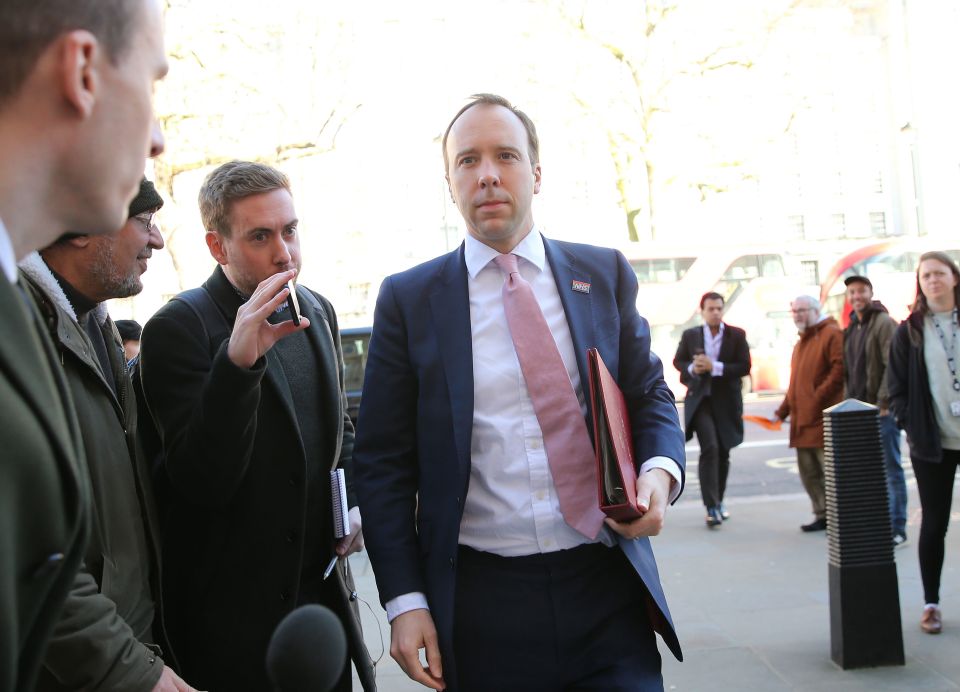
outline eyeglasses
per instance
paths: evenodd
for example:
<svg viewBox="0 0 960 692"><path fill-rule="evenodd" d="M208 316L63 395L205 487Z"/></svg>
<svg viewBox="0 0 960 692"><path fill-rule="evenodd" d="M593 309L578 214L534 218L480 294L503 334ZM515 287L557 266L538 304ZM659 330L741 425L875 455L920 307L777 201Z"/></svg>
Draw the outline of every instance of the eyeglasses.
<svg viewBox="0 0 960 692"><path fill-rule="evenodd" d="M152 220L156 212L144 212L139 214L138 214L133 217L143 225L145 230L148 232L152 229Z"/></svg>

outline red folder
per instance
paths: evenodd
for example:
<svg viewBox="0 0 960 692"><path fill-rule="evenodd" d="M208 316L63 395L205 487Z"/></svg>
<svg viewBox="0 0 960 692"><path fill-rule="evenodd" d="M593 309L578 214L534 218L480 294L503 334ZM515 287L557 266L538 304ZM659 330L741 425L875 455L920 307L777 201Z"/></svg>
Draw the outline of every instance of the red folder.
<svg viewBox="0 0 960 692"><path fill-rule="evenodd" d="M629 416L622 392L602 361L597 349L591 347L588 351L589 386L597 468L599 507L606 515L618 521L632 520L643 515L637 507L636 490L637 468L635 462Z"/></svg>

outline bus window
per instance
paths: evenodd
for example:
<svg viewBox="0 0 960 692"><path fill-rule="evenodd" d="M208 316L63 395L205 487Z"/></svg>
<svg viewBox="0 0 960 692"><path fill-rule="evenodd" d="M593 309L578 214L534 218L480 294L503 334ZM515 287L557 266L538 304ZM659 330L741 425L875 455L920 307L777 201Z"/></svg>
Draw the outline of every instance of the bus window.
<svg viewBox="0 0 960 692"><path fill-rule="evenodd" d="M786 276L782 256L774 254L766 254L762 255L745 255L734 261L727 269L722 278L728 281L736 281L749 280L760 277L771 278L778 278Z"/></svg>
<svg viewBox="0 0 960 692"><path fill-rule="evenodd" d="M727 269L721 279L728 281L737 281L748 280L756 278L760 275L759 259L759 255L745 255L734 261Z"/></svg>
<svg viewBox="0 0 960 692"><path fill-rule="evenodd" d="M631 260L630 263L637 277L639 283L643 284L658 283L673 283L681 280L696 260L696 257L677 257L673 258L663 258Z"/></svg>
<svg viewBox="0 0 960 692"><path fill-rule="evenodd" d="M773 278L785 277L786 273L783 262L782 256L778 255L760 255L760 276L768 278L775 277Z"/></svg>

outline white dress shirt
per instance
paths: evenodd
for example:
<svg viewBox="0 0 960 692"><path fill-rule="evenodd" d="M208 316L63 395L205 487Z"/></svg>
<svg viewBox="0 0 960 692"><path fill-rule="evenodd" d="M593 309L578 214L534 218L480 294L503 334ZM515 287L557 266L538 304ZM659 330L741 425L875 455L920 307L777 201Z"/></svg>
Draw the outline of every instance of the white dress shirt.
<svg viewBox="0 0 960 692"><path fill-rule="evenodd" d="M704 324L702 328L704 343L704 353L712 361L712 368L711 375L714 377L722 376L724 371L724 364L718 360L724 332L725 324L721 322L716 336L712 335L712 331L708 325ZM688 367L688 373L695 376L695 374L692 362Z"/></svg>
<svg viewBox="0 0 960 692"><path fill-rule="evenodd" d="M472 337L474 400L470 479L460 526L459 542L472 548L509 557L557 551L592 542L564 522L544 445L543 436L525 383L506 319L502 299L504 276L493 260L500 253L468 235L465 244ZM550 266L547 261L542 236L534 229L511 251L518 256L519 273L530 283L555 341L584 415L588 414L571 333ZM389 621L408 610L428 607L423 593L408 593L385 604ZM670 502L680 493L680 471L677 462L665 457L654 457L641 465L641 474L655 468L665 468L676 481L671 487ZM611 547L617 542L611 529L604 526L597 540Z"/></svg>
<svg viewBox="0 0 960 692"><path fill-rule="evenodd" d="M1 217L0 219L0 268L2 268L3 273L11 284L16 283L18 279L15 252L9 236Z"/></svg>

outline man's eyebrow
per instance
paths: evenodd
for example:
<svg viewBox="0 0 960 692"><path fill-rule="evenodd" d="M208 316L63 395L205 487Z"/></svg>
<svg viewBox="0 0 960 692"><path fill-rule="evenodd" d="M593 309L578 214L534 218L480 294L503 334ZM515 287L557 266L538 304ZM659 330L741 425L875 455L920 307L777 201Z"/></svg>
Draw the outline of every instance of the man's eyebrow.
<svg viewBox="0 0 960 692"><path fill-rule="evenodd" d="M454 159L457 160L468 154L475 154L477 150L475 147L473 147L456 152Z"/></svg>

